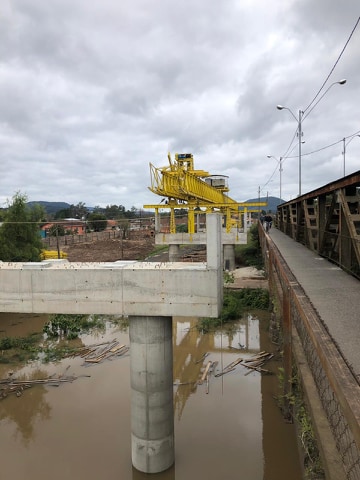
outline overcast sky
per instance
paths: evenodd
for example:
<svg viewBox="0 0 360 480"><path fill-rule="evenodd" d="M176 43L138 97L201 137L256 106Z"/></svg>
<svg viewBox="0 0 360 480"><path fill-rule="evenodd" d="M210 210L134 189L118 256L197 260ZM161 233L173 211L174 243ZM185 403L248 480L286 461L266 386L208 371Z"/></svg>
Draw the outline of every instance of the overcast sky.
<svg viewBox="0 0 360 480"><path fill-rule="evenodd" d="M229 176L230 198L241 201L265 195L280 196L279 158L287 157L282 163L282 199L288 200L297 196L299 189L297 123L299 109L304 110L301 183L303 194L344 175L343 138L346 138L345 174L360 170L360 137L350 137L360 132L360 24L353 30L360 15L359 0L181 0L2 0L0 14L0 207L17 192L25 193L30 201L64 201L74 205L82 201L88 206L124 205L127 209L160 202L161 198L147 190L150 183L149 161L159 168L168 165L167 153L193 153L196 168ZM344 86L336 84L321 98L331 84L344 78L348 79ZM328 81L312 105L307 109L330 73ZM292 110L276 110L278 103Z"/></svg>

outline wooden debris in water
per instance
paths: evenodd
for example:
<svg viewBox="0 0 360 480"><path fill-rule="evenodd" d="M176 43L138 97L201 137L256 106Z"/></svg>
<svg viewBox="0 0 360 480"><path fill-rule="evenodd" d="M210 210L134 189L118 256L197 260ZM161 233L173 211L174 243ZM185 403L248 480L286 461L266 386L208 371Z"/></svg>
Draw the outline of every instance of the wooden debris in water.
<svg viewBox="0 0 360 480"><path fill-rule="evenodd" d="M20 397L25 389L28 389L35 385L43 384L44 385L54 386L58 387L62 383L68 382L72 382L77 379L81 377L89 377L89 375L79 375L81 376L59 374L58 376L52 375L46 378L40 379L29 379L23 380L17 379L10 375L8 378L0 380L0 400L4 399L10 394L16 394L17 397Z"/></svg>
<svg viewBox="0 0 360 480"><path fill-rule="evenodd" d="M198 383L200 386L203 383L207 376L210 368L212 364L212 363L213 362L209 361L205 369L201 378Z"/></svg>
<svg viewBox="0 0 360 480"><path fill-rule="evenodd" d="M198 382L177 382L179 383L174 382L173 385L176 386L192 385L194 385Z"/></svg>
<svg viewBox="0 0 360 480"><path fill-rule="evenodd" d="M235 368L239 363L243 362L243 360L242 358L238 358L238 359L234 361L229 364L220 372L215 375L215 377L219 377L236 369Z"/></svg>
<svg viewBox="0 0 360 480"><path fill-rule="evenodd" d="M79 356L84 359L85 362L84 365L98 364L105 360L112 360L123 355L129 351L129 346L124 344L120 345L120 343L115 339L111 341L84 347L83 347L76 353L72 354L72 356Z"/></svg>
<svg viewBox="0 0 360 480"><path fill-rule="evenodd" d="M266 369L263 369L262 366L271 359L274 355L270 353L263 351L259 353L254 355L250 358L243 361L242 365L250 370L250 371L245 374L246 375L250 374L252 370L253 371L257 371L261 373L272 374L270 373L273 373Z"/></svg>
<svg viewBox="0 0 360 480"><path fill-rule="evenodd" d="M109 359L115 355L120 356L126 353L130 348L125 345L120 345L118 341L113 341L115 342L110 343L107 347L98 349L96 347L85 355L85 362L90 363L99 363L105 359Z"/></svg>
<svg viewBox="0 0 360 480"><path fill-rule="evenodd" d="M213 362L214 361L209 361L206 366L199 381L197 383L198 385L202 385L206 380L206 392L208 395L209 391L210 377L213 372L214 372L216 367L218 363L217 361Z"/></svg>
<svg viewBox="0 0 360 480"><path fill-rule="evenodd" d="M216 367L218 363L216 360L214 363L213 361L208 371L206 378L206 394L210 393L209 392L210 377L213 372L214 372Z"/></svg>
<svg viewBox="0 0 360 480"><path fill-rule="evenodd" d="M196 361L193 362L196 364L200 363L210 354L208 353L204 353L200 359Z"/></svg>

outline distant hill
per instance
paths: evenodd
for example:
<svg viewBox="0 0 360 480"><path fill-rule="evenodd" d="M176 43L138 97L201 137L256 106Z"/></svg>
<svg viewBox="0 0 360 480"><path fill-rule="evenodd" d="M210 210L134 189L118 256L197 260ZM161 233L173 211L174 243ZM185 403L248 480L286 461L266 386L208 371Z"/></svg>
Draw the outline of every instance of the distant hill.
<svg viewBox="0 0 360 480"><path fill-rule="evenodd" d="M35 204L40 204L45 210L48 215L54 215L60 210L68 209L71 205L65 202L59 202L37 201L32 201L27 203L28 206L31 207ZM252 198L245 201L251 203L260 201L261 202L268 202L268 207L263 207L263 210L270 211L275 213L278 205L286 201L279 198L270 196L268 197ZM93 207L87 207L89 211L93 211ZM249 211L253 208L249 207Z"/></svg>
<svg viewBox="0 0 360 480"><path fill-rule="evenodd" d="M245 201L250 203L255 202L268 202L268 206L266 207L262 207L263 210L268 211L275 213L277 210L277 206L286 201L281 199L277 197L268 196L270 197L264 197L249 199ZM249 210L253 209L250 207L249 206Z"/></svg>
<svg viewBox="0 0 360 480"><path fill-rule="evenodd" d="M59 210L68 209L71 205L65 202L57 202L37 201L32 201L27 203L28 206L31 207L36 204L38 204L42 206L45 210L47 214L52 215L56 214Z"/></svg>

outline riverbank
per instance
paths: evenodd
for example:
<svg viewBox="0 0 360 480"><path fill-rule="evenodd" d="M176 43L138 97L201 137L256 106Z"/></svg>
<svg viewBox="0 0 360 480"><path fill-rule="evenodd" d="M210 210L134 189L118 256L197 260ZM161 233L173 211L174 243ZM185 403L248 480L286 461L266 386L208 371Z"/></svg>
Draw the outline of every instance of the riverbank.
<svg viewBox="0 0 360 480"><path fill-rule="evenodd" d="M265 272L262 270L258 270L253 267L239 267L229 274L233 276L234 282L226 284L226 288L234 289L247 288L257 288L268 289L268 280L265 276Z"/></svg>

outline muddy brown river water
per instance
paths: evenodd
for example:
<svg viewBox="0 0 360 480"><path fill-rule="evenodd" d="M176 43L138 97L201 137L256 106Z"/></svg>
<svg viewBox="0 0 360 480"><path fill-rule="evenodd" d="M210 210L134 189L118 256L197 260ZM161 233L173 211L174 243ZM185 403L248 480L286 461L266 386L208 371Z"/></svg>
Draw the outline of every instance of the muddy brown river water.
<svg viewBox="0 0 360 480"><path fill-rule="evenodd" d="M33 363L23 368L0 364L0 378L6 378L12 369L14 376L43 377L64 372L78 376L87 375L57 387L37 385L25 391L21 397L11 395L0 401L0 480L142 480L151 478L155 480L229 479L256 480L301 480L302 474L299 460L294 426L284 422L274 399L277 392L277 376L250 372L240 364L231 372L219 377L212 376L208 386L195 384L209 360L218 362L217 372L240 357L247 358L260 351L275 351L275 346L270 342L267 332L268 314L263 312L248 314L236 323L231 333L201 334L195 329L196 319L173 318L174 358L175 466L160 474L145 475L133 469L131 464L130 381L129 355L90 366L84 366L84 360L79 357L49 364ZM25 336L31 332L40 331L47 317L40 316L0 314L0 336ZM129 345L128 333L108 323L105 333L82 336L83 344L99 343L116 338L121 343ZM275 359L266 366L275 373L281 363ZM207 353L204 360L196 364Z"/></svg>

